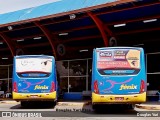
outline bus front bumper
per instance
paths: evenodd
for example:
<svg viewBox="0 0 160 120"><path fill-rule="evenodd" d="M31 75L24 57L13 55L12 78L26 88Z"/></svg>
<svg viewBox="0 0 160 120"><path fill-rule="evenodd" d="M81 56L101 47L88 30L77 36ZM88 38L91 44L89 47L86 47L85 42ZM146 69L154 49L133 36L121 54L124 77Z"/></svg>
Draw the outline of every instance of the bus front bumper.
<svg viewBox="0 0 160 120"><path fill-rule="evenodd" d="M56 100L57 96L57 94L55 90L54 92L48 93L20 93L12 92L13 99L18 101L25 100Z"/></svg>
<svg viewBox="0 0 160 120"><path fill-rule="evenodd" d="M123 95L103 95L92 93L92 104L121 104L136 103L141 103L146 102L146 92L139 94Z"/></svg>

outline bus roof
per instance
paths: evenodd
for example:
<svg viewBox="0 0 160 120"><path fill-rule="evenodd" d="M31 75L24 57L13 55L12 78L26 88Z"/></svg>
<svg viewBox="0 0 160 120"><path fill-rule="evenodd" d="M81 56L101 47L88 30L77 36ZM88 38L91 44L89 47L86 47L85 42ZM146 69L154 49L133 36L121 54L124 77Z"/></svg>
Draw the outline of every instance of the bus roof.
<svg viewBox="0 0 160 120"><path fill-rule="evenodd" d="M115 47L107 47L95 48L96 50L100 50L113 49L138 49L142 50L144 48L140 47L127 47L117 46Z"/></svg>
<svg viewBox="0 0 160 120"><path fill-rule="evenodd" d="M21 58L34 57L45 57L54 58L54 56L44 55L18 55L13 57L17 58Z"/></svg>

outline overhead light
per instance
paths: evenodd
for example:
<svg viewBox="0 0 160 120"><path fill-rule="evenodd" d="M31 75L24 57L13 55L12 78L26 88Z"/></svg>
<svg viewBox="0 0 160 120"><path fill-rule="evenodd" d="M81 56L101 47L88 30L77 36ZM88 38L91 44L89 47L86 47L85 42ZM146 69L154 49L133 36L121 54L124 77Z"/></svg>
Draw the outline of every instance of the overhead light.
<svg viewBox="0 0 160 120"><path fill-rule="evenodd" d="M4 60L9 58L2 58Z"/></svg>
<svg viewBox="0 0 160 120"><path fill-rule="evenodd" d="M142 21L145 23L157 21L157 19L151 19L147 20Z"/></svg>
<svg viewBox="0 0 160 120"><path fill-rule="evenodd" d="M79 50L79 52L87 52L88 50L89 49L85 49L83 50Z"/></svg>
<svg viewBox="0 0 160 120"><path fill-rule="evenodd" d="M71 14L69 15L70 19L75 19L76 17L76 15L75 14Z"/></svg>
<svg viewBox="0 0 160 120"><path fill-rule="evenodd" d="M145 44L138 44L136 45L132 45L135 46L143 46Z"/></svg>
<svg viewBox="0 0 160 120"><path fill-rule="evenodd" d="M3 42L0 42L0 44L3 44Z"/></svg>
<svg viewBox="0 0 160 120"><path fill-rule="evenodd" d="M8 30L12 30L14 28L12 26L8 26Z"/></svg>
<svg viewBox="0 0 160 120"><path fill-rule="evenodd" d="M68 33L60 33L59 36L69 35L68 34Z"/></svg>
<svg viewBox="0 0 160 120"><path fill-rule="evenodd" d="M32 38L35 39L41 39L43 37L34 37L36 38Z"/></svg>
<svg viewBox="0 0 160 120"><path fill-rule="evenodd" d="M125 23L123 24L117 24L113 26L115 27L119 27L127 25Z"/></svg>
<svg viewBox="0 0 160 120"><path fill-rule="evenodd" d="M20 39L18 40L17 41L17 42L24 41L24 39Z"/></svg>

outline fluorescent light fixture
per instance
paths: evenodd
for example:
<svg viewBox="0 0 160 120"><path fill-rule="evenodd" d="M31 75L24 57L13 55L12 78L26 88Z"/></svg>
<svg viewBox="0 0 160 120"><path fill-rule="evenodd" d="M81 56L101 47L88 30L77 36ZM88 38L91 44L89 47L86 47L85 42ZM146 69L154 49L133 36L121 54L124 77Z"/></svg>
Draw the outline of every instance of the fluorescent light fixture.
<svg viewBox="0 0 160 120"><path fill-rule="evenodd" d="M147 20L142 21L145 23L157 21L157 19L151 19Z"/></svg>
<svg viewBox="0 0 160 120"><path fill-rule="evenodd" d="M23 40L25 39L21 39L17 40L17 42L25 41Z"/></svg>
<svg viewBox="0 0 160 120"><path fill-rule="evenodd" d="M32 38L35 39L41 39L43 37L34 37L36 38Z"/></svg>
<svg viewBox="0 0 160 120"><path fill-rule="evenodd" d="M127 25L124 23L122 24L117 24L113 26L115 27L119 27Z"/></svg>
<svg viewBox="0 0 160 120"><path fill-rule="evenodd" d="M4 60L9 58L2 58Z"/></svg>
<svg viewBox="0 0 160 120"><path fill-rule="evenodd" d="M87 52L88 50L89 49L85 49L83 50L79 50L79 52Z"/></svg>
<svg viewBox="0 0 160 120"><path fill-rule="evenodd" d="M143 46L145 44L141 43L143 44L132 45L135 46Z"/></svg>
<svg viewBox="0 0 160 120"><path fill-rule="evenodd" d="M3 44L3 42L0 42L0 44Z"/></svg>
<svg viewBox="0 0 160 120"><path fill-rule="evenodd" d="M68 34L68 33L60 33L59 36L69 35Z"/></svg>

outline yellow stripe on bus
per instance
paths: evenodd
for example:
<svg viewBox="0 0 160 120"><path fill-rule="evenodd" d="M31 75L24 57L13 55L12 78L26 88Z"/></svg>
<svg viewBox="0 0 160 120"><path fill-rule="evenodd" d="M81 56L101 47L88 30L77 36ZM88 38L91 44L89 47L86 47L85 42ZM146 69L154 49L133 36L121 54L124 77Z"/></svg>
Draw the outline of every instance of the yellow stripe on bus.
<svg viewBox="0 0 160 120"><path fill-rule="evenodd" d="M96 94L92 92L92 103L107 103L105 104L110 103L139 103L146 102L146 92L139 94L125 95L104 95ZM123 98L123 100L117 100L115 99L119 97L119 98Z"/></svg>
<svg viewBox="0 0 160 120"><path fill-rule="evenodd" d="M47 99L45 100L50 99L56 99L56 94L57 94L55 90L54 92L48 93L20 93L12 92L13 98L15 100L36 100L34 99L40 100L42 100L45 99L43 100Z"/></svg>

